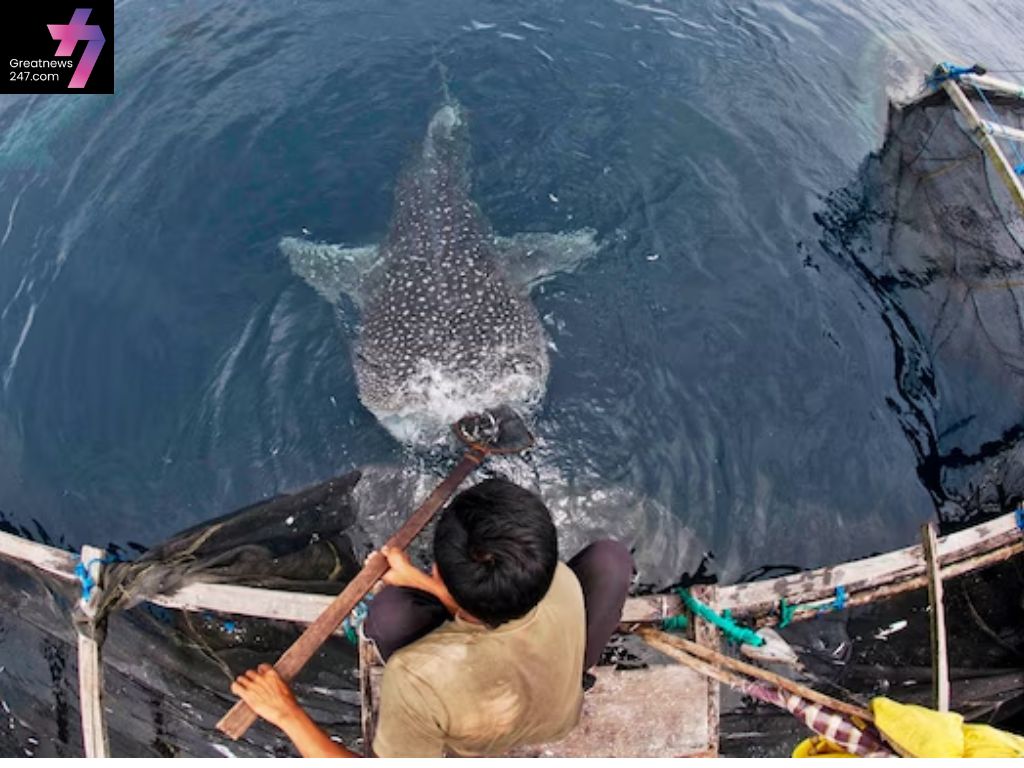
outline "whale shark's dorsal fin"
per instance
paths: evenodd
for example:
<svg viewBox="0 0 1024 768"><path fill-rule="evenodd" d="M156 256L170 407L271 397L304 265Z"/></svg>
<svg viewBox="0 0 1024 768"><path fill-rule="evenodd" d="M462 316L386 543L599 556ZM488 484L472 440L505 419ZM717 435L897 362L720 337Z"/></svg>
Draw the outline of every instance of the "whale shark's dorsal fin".
<svg viewBox="0 0 1024 768"><path fill-rule="evenodd" d="M337 303L342 294L348 295L361 310L362 299L365 294L366 280L379 262L377 245L350 247L342 245L315 242L290 236L281 238L279 246L283 254L287 256L292 270L332 304Z"/></svg>

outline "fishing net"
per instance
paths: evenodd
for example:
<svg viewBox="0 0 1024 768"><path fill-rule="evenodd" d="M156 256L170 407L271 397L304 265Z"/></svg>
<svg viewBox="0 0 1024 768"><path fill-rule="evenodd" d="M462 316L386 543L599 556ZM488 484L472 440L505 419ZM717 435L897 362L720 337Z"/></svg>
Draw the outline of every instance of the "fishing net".
<svg viewBox="0 0 1024 768"><path fill-rule="evenodd" d="M212 613L171 611L143 601L150 596L170 593L193 582L224 583L336 595L358 570L369 545L357 524L359 472L353 472L293 494L278 496L179 533L135 560L108 564L99 609L104 640L105 708L113 755L192 756L294 754L283 735L260 721L241 742L231 742L213 727L234 701L228 692L231 679L242 671L280 655L298 636L302 628L291 623ZM0 719L8 717L7 728L0 727L0 755L78 756L81 746L74 617L81 588L30 569L0 562L0 640L6 649L19 651L20 664L0 667ZM318 721L355 744L359 734L359 705L355 649L344 638L328 641L296 687Z"/></svg>
<svg viewBox="0 0 1024 768"><path fill-rule="evenodd" d="M228 583L336 595L359 569L350 536L356 517L353 492L361 473L353 472L296 493L276 497L194 527L176 535L132 562L110 564L105 577L105 591L98 610L104 613L132 606L151 595L168 594L199 579L206 583Z"/></svg>
<svg viewBox="0 0 1024 768"><path fill-rule="evenodd" d="M853 277L868 318L878 317L890 336L894 358L895 391L885 399L917 455L919 478L932 496L944 522L957 524L1010 510L1024 498L1024 219L1005 183L944 91L937 90L905 106L891 106L884 146L865 160L853 182L829 196L819 217L823 249ZM931 699L931 650L927 593L922 590L795 624L780 632L799 653L810 685L865 706L872 696L887 695L927 705ZM995 723L1019 733L1024 726L1021 656L1024 651L1024 567L1018 559L947 581L945 598L954 708L972 720ZM787 756L795 743L791 718L727 691L723 694L722 753L728 755ZM1017 129L1024 127L1024 100L982 93L965 82L961 86L983 119ZM1024 164L1024 154L1003 140L1000 144L1013 166Z"/></svg>
<svg viewBox="0 0 1024 768"><path fill-rule="evenodd" d="M1021 446L1024 428L1024 221L1004 182L943 90L939 90L907 106L890 108L888 134L882 149L865 161L855 182L830 196L821 215L824 248L855 276L886 326L893 342L897 396L886 398L918 456L918 473L947 521L1004 511L1024 497L1024 465ZM1024 100L983 93L965 82L962 87L983 119L1019 129L1024 125ZM1002 145L1012 164L1024 163L1020 149L1005 140Z"/></svg>

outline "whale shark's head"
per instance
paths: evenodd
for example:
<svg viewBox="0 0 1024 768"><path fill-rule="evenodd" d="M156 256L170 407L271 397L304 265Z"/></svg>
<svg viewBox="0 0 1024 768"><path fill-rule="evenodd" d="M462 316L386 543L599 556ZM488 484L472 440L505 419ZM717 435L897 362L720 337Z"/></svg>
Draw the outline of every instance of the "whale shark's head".
<svg viewBox="0 0 1024 768"><path fill-rule="evenodd" d="M450 104L440 108L430 121L422 147L399 179L387 238L379 247L345 248L284 237L281 244L295 270L329 300L348 293L362 314L354 351L354 364L361 402L401 441L414 444L433 443L446 438L450 425L465 415L505 404L529 414L543 399L550 366L545 334L528 290L556 272L571 270L596 251L593 229L558 235L534 233L513 238L497 238L469 193L468 146L462 109Z"/></svg>

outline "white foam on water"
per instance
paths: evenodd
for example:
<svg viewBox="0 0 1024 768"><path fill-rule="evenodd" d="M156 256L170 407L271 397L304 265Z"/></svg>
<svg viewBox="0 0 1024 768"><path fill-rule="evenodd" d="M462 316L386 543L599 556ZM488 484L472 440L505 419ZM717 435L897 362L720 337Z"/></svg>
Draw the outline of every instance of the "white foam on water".
<svg viewBox="0 0 1024 768"><path fill-rule="evenodd" d="M9 212L7 225L3 236L0 240L0 249L6 244L12 229L14 216L18 207L21 197L24 192L24 188L15 198Z"/></svg>
<svg viewBox="0 0 1024 768"><path fill-rule="evenodd" d="M526 39L524 36L513 33L507 32L499 32L498 36L502 38L507 39L518 41L525 41Z"/></svg>
<svg viewBox="0 0 1024 768"><path fill-rule="evenodd" d="M544 394L548 369L546 365L538 366L539 370L532 373L508 370L484 379L454 374L435 363L421 361L415 372L403 383L402 390L392 401L402 403L399 408L386 410L366 404L388 431L403 443L425 445L442 443L448 439L451 425L467 414L479 413L500 404L506 404L521 412L530 412L538 406ZM500 348L495 350L495 359L502 359L506 352Z"/></svg>
<svg viewBox="0 0 1024 768"><path fill-rule="evenodd" d="M3 385L5 390L8 388L20 355L23 346L33 323L37 307L37 303L33 303L30 307L23 325L17 342L13 350L3 376Z"/></svg>
<svg viewBox="0 0 1024 768"><path fill-rule="evenodd" d="M534 48L539 54L550 62L554 62L555 60L553 56L543 49L535 45Z"/></svg>

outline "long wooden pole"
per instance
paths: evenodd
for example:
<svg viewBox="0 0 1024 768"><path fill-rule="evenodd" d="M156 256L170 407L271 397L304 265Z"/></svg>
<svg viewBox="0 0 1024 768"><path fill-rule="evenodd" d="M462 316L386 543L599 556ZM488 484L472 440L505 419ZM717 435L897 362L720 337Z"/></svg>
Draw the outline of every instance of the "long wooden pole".
<svg viewBox="0 0 1024 768"><path fill-rule="evenodd" d="M927 523L922 528L922 542L928 580L928 591L930 610L930 627L932 662L932 678L933 702L936 710L948 713L950 705L950 687L943 596L943 583L939 568L937 554L937 535L934 523Z"/></svg>
<svg viewBox="0 0 1024 768"><path fill-rule="evenodd" d="M873 717L868 710L836 699L775 673L733 658L680 637L666 633L649 626L642 626L635 631L645 642L675 659L689 664L689 659L682 659L680 653L691 658L696 657L703 665L690 664L698 671L730 685L737 685L736 678L729 672L760 680L829 708L838 713L859 718L867 722L873 722ZM708 663L715 668L728 670L723 677L708 674L706 667Z"/></svg>
<svg viewBox="0 0 1024 768"><path fill-rule="evenodd" d="M378 556L370 558L359 573L322 613L282 655L274 666L284 680L291 681L351 612L387 571L388 565L384 557ZM486 455L485 449L474 446L467 451L457 466L405 523L387 542L388 547L395 550L405 550L468 475L479 465ZM241 738L258 717L243 701L239 701L217 724L217 728L234 740Z"/></svg>
<svg viewBox="0 0 1024 768"><path fill-rule="evenodd" d="M80 626L77 635L80 711L81 715L84 755L88 758L108 758L110 754L103 707L103 673L100 644L95 634ZM105 552L98 548L87 545L81 549L81 561L95 584L87 600L81 600L79 606L82 613L91 624L95 614L95 606L98 600Z"/></svg>

